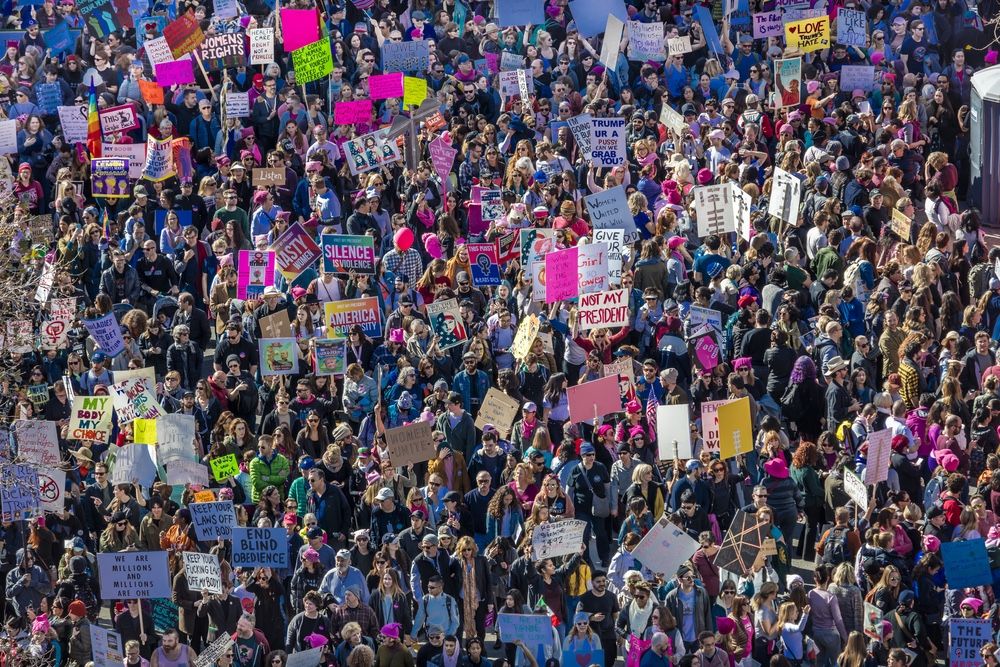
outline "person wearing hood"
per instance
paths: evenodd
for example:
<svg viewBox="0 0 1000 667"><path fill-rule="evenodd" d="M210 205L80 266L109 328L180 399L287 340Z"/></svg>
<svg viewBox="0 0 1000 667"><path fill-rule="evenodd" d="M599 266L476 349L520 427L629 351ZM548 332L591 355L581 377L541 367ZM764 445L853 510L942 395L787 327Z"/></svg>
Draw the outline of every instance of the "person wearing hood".
<svg viewBox="0 0 1000 667"><path fill-rule="evenodd" d="M5 591L7 598L13 607L17 616L26 616L28 608L40 609L41 599L51 591L51 582L48 574L43 567L37 564L33 551L23 547L17 551L16 556L17 566L7 574Z"/></svg>
<svg viewBox="0 0 1000 667"><path fill-rule="evenodd" d="M787 544L791 544L796 523L803 507L803 499L798 487L792 479L786 461L780 453L763 464L765 475L762 481L763 486L767 489L767 504L772 510L774 523L781 531Z"/></svg>

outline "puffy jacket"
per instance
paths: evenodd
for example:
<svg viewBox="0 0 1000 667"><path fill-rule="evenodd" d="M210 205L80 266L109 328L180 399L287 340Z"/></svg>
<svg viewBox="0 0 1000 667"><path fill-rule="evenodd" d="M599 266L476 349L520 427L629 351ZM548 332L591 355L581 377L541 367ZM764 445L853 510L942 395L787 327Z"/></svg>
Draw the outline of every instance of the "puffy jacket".
<svg viewBox="0 0 1000 667"><path fill-rule="evenodd" d="M269 485L273 485L283 492L285 483L290 473L288 460L281 453L273 452L271 460L267 461L259 453L251 462L249 468L252 492L252 501L257 504L262 490Z"/></svg>
<svg viewBox="0 0 1000 667"><path fill-rule="evenodd" d="M803 498L794 480L789 477L781 479L766 475L763 480L763 484L768 488L768 505L774 511L776 521L783 516L796 515L803 507Z"/></svg>

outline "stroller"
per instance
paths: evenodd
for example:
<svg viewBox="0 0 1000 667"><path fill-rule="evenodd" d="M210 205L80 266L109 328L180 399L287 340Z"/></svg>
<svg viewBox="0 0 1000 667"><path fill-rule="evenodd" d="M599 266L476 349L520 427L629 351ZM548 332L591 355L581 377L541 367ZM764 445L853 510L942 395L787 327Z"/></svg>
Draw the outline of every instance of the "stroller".
<svg viewBox="0 0 1000 667"><path fill-rule="evenodd" d="M158 319L162 323L164 330L169 332L172 326L173 318L179 307L177 299L172 296L166 295L160 297L155 301L152 314L154 319Z"/></svg>

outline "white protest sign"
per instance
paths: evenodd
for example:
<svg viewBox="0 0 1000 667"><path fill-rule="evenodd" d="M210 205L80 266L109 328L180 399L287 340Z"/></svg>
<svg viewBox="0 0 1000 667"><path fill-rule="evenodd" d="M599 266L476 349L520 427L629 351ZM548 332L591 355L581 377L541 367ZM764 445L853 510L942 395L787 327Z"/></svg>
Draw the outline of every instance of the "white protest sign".
<svg viewBox="0 0 1000 667"><path fill-rule="evenodd" d="M163 409L156 400L155 396L148 386L145 378L131 378L124 381L112 384L110 388L114 407L119 419L120 424L127 424L138 418L153 419L165 413Z"/></svg>
<svg viewBox="0 0 1000 667"><path fill-rule="evenodd" d="M714 185L696 187L693 191L695 212L696 210L698 235L702 238L713 234L718 235L735 231L735 224L730 185L727 183Z"/></svg>
<svg viewBox="0 0 1000 667"><path fill-rule="evenodd" d="M631 243L638 238L638 234L633 217L629 208L627 198L624 187L621 185L584 197L591 224L594 229L621 229L625 232L624 243Z"/></svg>
<svg viewBox="0 0 1000 667"><path fill-rule="evenodd" d="M693 458L690 428L689 405L658 405L656 409L656 430L658 445L658 455L660 460L689 459Z"/></svg>
<svg viewBox="0 0 1000 667"><path fill-rule="evenodd" d="M224 633L202 650L193 663L194 667L214 667L219 659L227 652L234 643L234 641L230 635ZM319 647L321 651L324 647Z"/></svg>
<svg viewBox="0 0 1000 667"><path fill-rule="evenodd" d="M851 46L865 47L867 34L867 28L865 12L861 10L857 10L838 7L836 41L840 44Z"/></svg>
<svg viewBox="0 0 1000 667"><path fill-rule="evenodd" d="M171 579L163 574L168 572L167 551L147 551L145 552L130 552L100 553L96 555L98 565L101 597L107 601L132 599L172 598Z"/></svg>
<svg viewBox="0 0 1000 667"><path fill-rule="evenodd" d="M258 28L248 30L248 34L250 43L249 65L266 65L274 61L274 28Z"/></svg>
<svg viewBox="0 0 1000 667"><path fill-rule="evenodd" d="M747 241L751 241L754 234L751 217L751 208L753 204L753 197L742 189L735 183L730 184L734 210L733 214L734 222L741 237Z"/></svg>
<svg viewBox="0 0 1000 667"><path fill-rule="evenodd" d="M661 517L632 551L633 556L652 572L664 575L668 578L674 576L681 565L690 558L699 547L698 543L665 517Z"/></svg>
<svg viewBox="0 0 1000 667"><path fill-rule="evenodd" d="M856 504L860 513L865 514L868 509L868 490L861 478L848 469L845 469L843 481L844 489L847 494Z"/></svg>
<svg viewBox="0 0 1000 667"><path fill-rule="evenodd" d="M579 520L565 520L560 522L540 524L534 528L532 538L533 560L537 562L545 559L578 553L583 542L583 538L586 527L586 522Z"/></svg>
<svg viewBox="0 0 1000 667"><path fill-rule="evenodd" d="M125 158L129 160L128 175L130 179L137 179L141 178L143 169L146 159L146 144L141 143L137 144L114 144L102 143L102 153L103 157L110 157Z"/></svg>
<svg viewBox="0 0 1000 667"><path fill-rule="evenodd" d="M88 120L87 106L82 104L75 106L58 106L57 110L64 139L67 143L85 143L87 138Z"/></svg>
<svg viewBox="0 0 1000 667"><path fill-rule="evenodd" d="M242 118L249 117L250 113L249 97L249 93L241 92L228 92L226 96L226 118Z"/></svg>
<svg viewBox="0 0 1000 667"><path fill-rule="evenodd" d="M169 45L164 36L160 36L153 39L146 39L143 44L144 49L148 58L153 66L164 63L172 62L174 58Z"/></svg>
<svg viewBox="0 0 1000 667"><path fill-rule="evenodd" d="M567 124L580 150L580 153L586 161L591 159L591 115L584 113L567 119Z"/></svg>
<svg viewBox="0 0 1000 667"><path fill-rule="evenodd" d="M129 444L115 449L115 453L111 467L109 482L115 484L131 484L134 480L144 487L150 487L155 480L157 472L156 466L153 460L150 447L136 444Z"/></svg>
<svg viewBox="0 0 1000 667"><path fill-rule="evenodd" d="M66 471L46 468L38 470L39 492L39 499L40 509L45 512L53 512L61 514L65 508L64 506L66 479Z"/></svg>
<svg viewBox="0 0 1000 667"><path fill-rule="evenodd" d="M615 71L620 52L621 41L624 35L625 23L618 18L613 13L609 13L606 25L605 32L600 55L600 62L604 65L607 70Z"/></svg>
<svg viewBox="0 0 1000 667"><path fill-rule="evenodd" d="M627 25L629 38L628 49L628 59L635 61L661 61L665 60L664 49L664 24L658 21L647 23L635 21L629 21Z"/></svg>
<svg viewBox="0 0 1000 667"><path fill-rule="evenodd" d="M119 667L123 664L124 656L124 647L122 639L118 632L101 627L96 623L90 623L89 630L94 667Z"/></svg>
<svg viewBox="0 0 1000 667"><path fill-rule="evenodd" d="M229 501L213 501L192 503L188 505L191 515L197 539L201 541L209 541L219 539L230 539L236 523L233 503Z"/></svg>
<svg viewBox="0 0 1000 667"><path fill-rule="evenodd" d="M156 436L157 444L155 449L158 463L164 466L176 460L185 460L196 461L198 456L195 446L196 425L194 415L174 413L172 414L164 414L156 419Z"/></svg>
<svg viewBox="0 0 1000 667"><path fill-rule="evenodd" d="M715 453L720 453L721 449L719 423L717 411L719 407L728 403L728 399L719 401L706 401L702 402L701 413L701 430L703 442L703 451Z"/></svg>
<svg viewBox="0 0 1000 667"><path fill-rule="evenodd" d="M204 465L194 461L186 460L176 460L166 466L167 476L167 484L174 485L199 484L206 487L209 485L209 475L208 468Z"/></svg>
<svg viewBox="0 0 1000 667"><path fill-rule="evenodd" d="M799 205L801 194L801 182L798 177L778 167L775 167L772 183L771 197L769 201L768 214L777 217L789 224L795 224L799 216Z"/></svg>
<svg viewBox="0 0 1000 667"><path fill-rule="evenodd" d="M182 554L188 587L192 591L207 591L214 594L222 593L221 570L217 554L184 551Z"/></svg>
<svg viewBox="0 0 1000 667"><path fill-rule="evenodd" d="M603 291L609 288L609 255L607 246L599 243L578 244L578 266L579 272L578 281L579 293L583 294Z"/></svg>
<svg viewBox="0 0 1000 667"><path fill-rule="evenodd" d="M686 35L680 37L667 39L667 44L670 57L687 54L693 50L690 36Z"/></svg>
<svg viewBox="0 0 1000 667"><path fill-rule="evenodd" d="M13 426L18 455L26 462L37 464L46 468L58 467L62 458L59 450L57 428L56 422L40 420L16 420Z"/></svg>
<svg viewBox="0 0 1000 667"><path fill-rule="evenodd" d="M579 295L578 325L581 331L604 327L614 327L627 325L629 321L629 312L628 289L619 289Z"/></svg>
<svg viewBox="0 0 1000 667"><path fill-rule="evenodd" d="M870 485L887 480L891 448L892 431L886 428L869 434L868 441L868 451L863 480L866 485Z"/></svg>
<svg viewBox="0 0 1000 667"><path fill-rule="evenodd" d="M722 315L720 311L695 305L689 306L689 321L692 331L696 330L701 326L706 324L719 334L723 331L722 322Z"/></svg>
<svg viewBox="0 0 1000 667"><path fill-rule="evenodd" d="M15 120L2 120L0 123L0 155L14 154L18 153L17 142L17 129Z"/></svg>
<svg viewBox="0 0 1000 667"><path fill-rule="evenodd" d="M621 284L622 261L622 251L624 243L624 237L625 233L623 229L595 229L592 230L594 243L606 245L608 249L608 275L610 284L617 286Z"/></svg>
<svg viewBox="0 0 1000 667"><path fill-rule="evenodd" d="M626 133L625 126L626 122L624 118L591 118L591 156L595 166L600 167L615 167L624 163L626 154Z"/></svg>

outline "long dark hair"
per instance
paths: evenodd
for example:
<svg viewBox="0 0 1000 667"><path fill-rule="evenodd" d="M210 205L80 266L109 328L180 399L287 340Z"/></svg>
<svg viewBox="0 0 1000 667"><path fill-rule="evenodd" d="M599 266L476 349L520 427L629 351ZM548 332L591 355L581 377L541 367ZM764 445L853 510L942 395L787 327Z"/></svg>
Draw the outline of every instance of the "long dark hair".
<svg viewBox="0 0 1000 667"><path fill-rule="evenodd" d="M544 399L548 401L554 407L559 401L561 397L566 391L565 385L566 377L565 373L554 373L548 380L544 388Z"/></svg>

